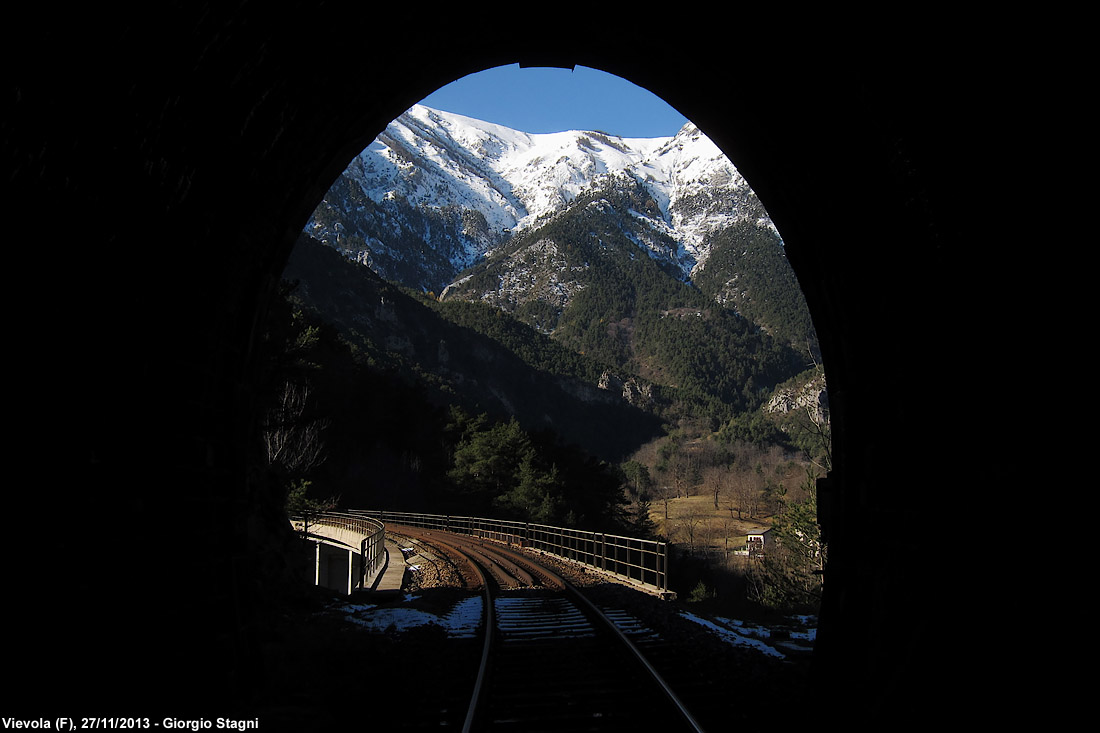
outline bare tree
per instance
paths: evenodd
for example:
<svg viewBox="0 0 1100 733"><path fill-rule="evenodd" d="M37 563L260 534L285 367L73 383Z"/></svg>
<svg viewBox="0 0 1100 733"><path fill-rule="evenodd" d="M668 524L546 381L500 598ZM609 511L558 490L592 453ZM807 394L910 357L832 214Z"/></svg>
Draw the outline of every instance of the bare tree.
<svg viewBox="0 0 1100 733"><path fill-rule="evenodd" d="M727 483L725 506L732 518L735 512L737 519L742 519L744 514L754 518L759 512L762 477L757 470L738 470L731 473Z"/></svg>
<svg viewBox="0 0 1100 733"><path fill-rule="evenodd" d="M730 542L733 536L733 531L737 526L731 517L723 517L721 524L723 543L723 552L724 560L728 565L731 549Z"/></svg>
<svg viewBox="0 0 1100 733"><path fill-rule="evenodd" d="M678 497L692 496L695 483L699 480L699 466L697 458L689 453L681 451L674 454L669 462L674 486Z"/></svg>
<svg viewBox="0 0 1100 733"><path fill-rule="evenodd" d="M679 522L679 528L686 540L689 547L689 554L695 554L696 546L696 541L703 521L694 508L690 508L685 514L681 515Z"/></svg>
<svg viewBox="0 0 1100 733"><path fill-rule="evenodd" d="M806 398L799 401L798 409L791 409L789 429L803 444L810 460L820 470L827 472L831 469L831 449L832 445L831 434L831 423L828 404L824 387L824 378L822 375L820 383L821 390L807 393Z"/></svg>
<svg viewBox="0 0 1100 733"><path fill-rule="evenodd" d="M716 543L715 538L717 531L715 526L711 517L705 517L701 519L701 524L696 534L704 554L708 557L713 554Z"/></svg>
<svg viewBox="0 0 1100 733"><path fill-rule="evenodd" d="M671 500L676 497L676 492L674 488L666 483L661 482L653 487L653 493L658 500L662 502L663 508L664 519L666 526L669 521L669 505Z"/></svg>
<svg viewBox="0 0 1100 733"><path fill-rule="evenodd" d="M703 484L709 494L713 496L713 505L715 510L721 509L720 498L728 493L732 473L730 467L718 465L712 465L703 470Z"/></svg>
<svg viewBox="0 0 1100 733"><path fill-rule="evenodd" d="M826 472L831 470L831 449L832 445L831 436L831 428L827 410L807 405L804 409L806 420L804 427L813 437L813 442L819 447L821 458L817 459L811 456L811 461L817 466Z"/></svg>
<svg viewBox="0 0 1100 733"><path fill-rule="evenodd" d="M322 434L328 424L327 420L306 420L305 416L310 390L308 386L287 381L284 385L277 402L269 412L263 434L268 463L288 475L300 474L321 464L324 459L324 446Z"/></svg>

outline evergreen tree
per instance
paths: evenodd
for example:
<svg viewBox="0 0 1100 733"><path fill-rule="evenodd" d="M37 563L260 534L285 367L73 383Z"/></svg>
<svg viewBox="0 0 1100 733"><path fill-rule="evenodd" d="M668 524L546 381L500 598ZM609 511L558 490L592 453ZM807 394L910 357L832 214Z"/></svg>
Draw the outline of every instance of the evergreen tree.
<svg viewBox="0 0 1100 733"><path fill-rule="evenodd" d="M822 575L827 553L817 521L816 475L808 470L802 489L803 497L796 501L784 500L772 528L776 540L765 549L764 555L753 563L750 574L750 598L768 608L783 612L816 612L821 604Z"/></svg>
<svg viewBox="0 0 1100 733"><path fill-rule="evenodd" d="M559 521L563 508L562 489L556 468L552 466L548 470L541 466L532 451L523 457L514 477L515 483L514 488L497 497L492 504L504 516L538 523L549 524Z"/></svg>
<svg viewBox="0 0 1100 733"><path fill-rule="evenodd" d="M531 459L532 447L529 437L524 433L515 419L487 426L488 418L482 414L467 425L464 436L454 451L453 468L447 473L459 492L478 505L487 506L514 487L524 462Z"/></svg>

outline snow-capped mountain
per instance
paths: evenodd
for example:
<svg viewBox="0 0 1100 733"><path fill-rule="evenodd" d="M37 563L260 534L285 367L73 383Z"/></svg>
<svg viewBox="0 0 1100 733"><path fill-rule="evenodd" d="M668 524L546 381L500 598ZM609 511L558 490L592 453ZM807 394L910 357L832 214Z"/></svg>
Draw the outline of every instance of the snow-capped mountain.
<svg viewBox="0 0 1100 733"><path fill-rule="evenodd" d="M744 220L772 227L762 206L737 170L716 145L689 122L673 138L624 138L593 130L532 134L418 105L398 117L347 168L308 223L306 233L377 270L383 276L426 290L439 291L458 274L515 235L546 220L585 192L617 181L646 190L646 205L633 210L631 214L652 231L676 241L676 248L662 247L651 254L668 260L687 278L709 257L709 235Z"/></svg>
<svg viewBox="0 0 1100 733"><path fill-rule="evenodd" d="M302 239L318 241L373 270L383 280L433 295L421 301L437 316L487 336L524 363L590 389L616 392L624 403L654 414L707 414L721 422L761 404L773 387L803 372L815 359L817 338L781 240L752 190L719 148L690 123L672 137L645 139L616 137L596 130L534 135L416 105L392 123L347 167L315 210ZM428 339L414 349L411 326L384 331L390 324L410 324L387 298L352 298L354 275L338 282L305 268L295 275L302 292L352 332L364 353L394 354L466 394L491 371L476 365L461 369L445 339ZM521 390L480 396L483 404L497 401L518 415ZM491 391L504 382L496 376L486 384ZM535 423L554 411L540 408ZM560 430L565 417L549 420ZM552 348L554 358L537 356Z"/></svg>

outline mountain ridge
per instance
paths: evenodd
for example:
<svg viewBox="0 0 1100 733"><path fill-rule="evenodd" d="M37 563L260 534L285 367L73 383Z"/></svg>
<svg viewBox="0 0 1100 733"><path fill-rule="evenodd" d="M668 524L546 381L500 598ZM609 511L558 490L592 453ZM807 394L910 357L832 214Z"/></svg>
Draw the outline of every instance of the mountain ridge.
<svg viewBox="0 0 1100 733"><path fill-rule="evenodd" d="M672 260L687 279L709 256L708 235L743 219L774 229L751 188L721 150L690 122L674 136L659 138L624 138L593 130L531 134L416 104L392 122L378 138L350 163L340 182L343 193L325 198L304 229L314 238L392 278L437 293L459 272L475 264L514 234L530 228L595 186L617 176L631 179L646 190L654 206L636 213L655 232L665 233L683 244ZM406 262L388 246L378 230L363 226L362 207L389 212L389 234L419 234L420 250L438 254L439 264L423 267L415 278L395 263ZM472 221L453 222L444 248L429 233L448 228L444 221L455 209L479 212ZM404 222L395 212L404 208Z"/></svg>

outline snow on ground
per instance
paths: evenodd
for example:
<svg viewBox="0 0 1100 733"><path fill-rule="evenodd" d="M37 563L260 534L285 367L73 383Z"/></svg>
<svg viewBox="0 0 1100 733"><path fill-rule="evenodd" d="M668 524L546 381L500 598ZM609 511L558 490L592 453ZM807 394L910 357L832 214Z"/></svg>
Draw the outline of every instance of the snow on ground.
<svg viewBox="0 0 1100 733"><path fill-rule="evenodd" d="M681 616L706 628L724 641L731 644L755 649L768 656L779 658L786 658L787 654L775 647L791 647L790 643L785 639L777 643L769 643L773 636L773 631L765 627L751 624L742 621L720 617L713 621L706 619L685 611L681 612ZM786 631L786 636L790 639L804 640L812 643L816 635L816 629L809 626L815 620L811 617L797 617L791 621L800 625L800 629Z"/></svg>
<svg viewBox="0 0 1100 733"><path fill-rule="evenodd" d="M335 612L343 614L348 621L372 632L402 632L422 626L431 625L443 627L451 638L469 638L476 634L482 619L482 599L476 596L461 600L443 616L408 606L379 606L372 604L343 604L333 608ZM782 659L788 656L782 649L791 647L792 643L812 645L816 635L814 617L795 617L790 620L796 626L784 630L780 639L772 629L733 619L720 617L710 620L683 610L680 616L704 627L726 643L756 650L765 655ZM415 602L417 597L412 595L405 602Z"/></svg>
<svg viewBox="0 0 1100 733"><path fill-rule="evenodd" d="M542 215L557 210L603 176L633 172L653 193L666 217L676 193L694 194L719 182L748 186L719 147L689 122L675 137L624 138L595 131L571 131L533 134L416 104L388 126L384 136L365 149L349 169L367 195L376 201L398 192L412 203L436 207L458 204L481 210L493 228L521 229L538 221ZM401 172L416 167L416 177Z"/></svg>
<svg viewBox="0 0 1100 733"><path fill-rule="evenodd" d="M444 619L443 625L449 632L451 637L466 637L473 636L481 622L482 610L482 600L476 596L459 602L451 612Z"/></svg>
<svg viewBox="0 0 1100 733"><path fill-rule="evenodd" d="M442 626L452 638L462 638L474 636L481 621L481 597L473 597L457 603L451 611L442 616L414 608L399 606L378 606L371 604L343 604L333 609L338 613L342 613L348 621L373 632L383 632L390 630L400 632L426 625ZM405 600L414 602L417 598L413 596Z"/></svg>

